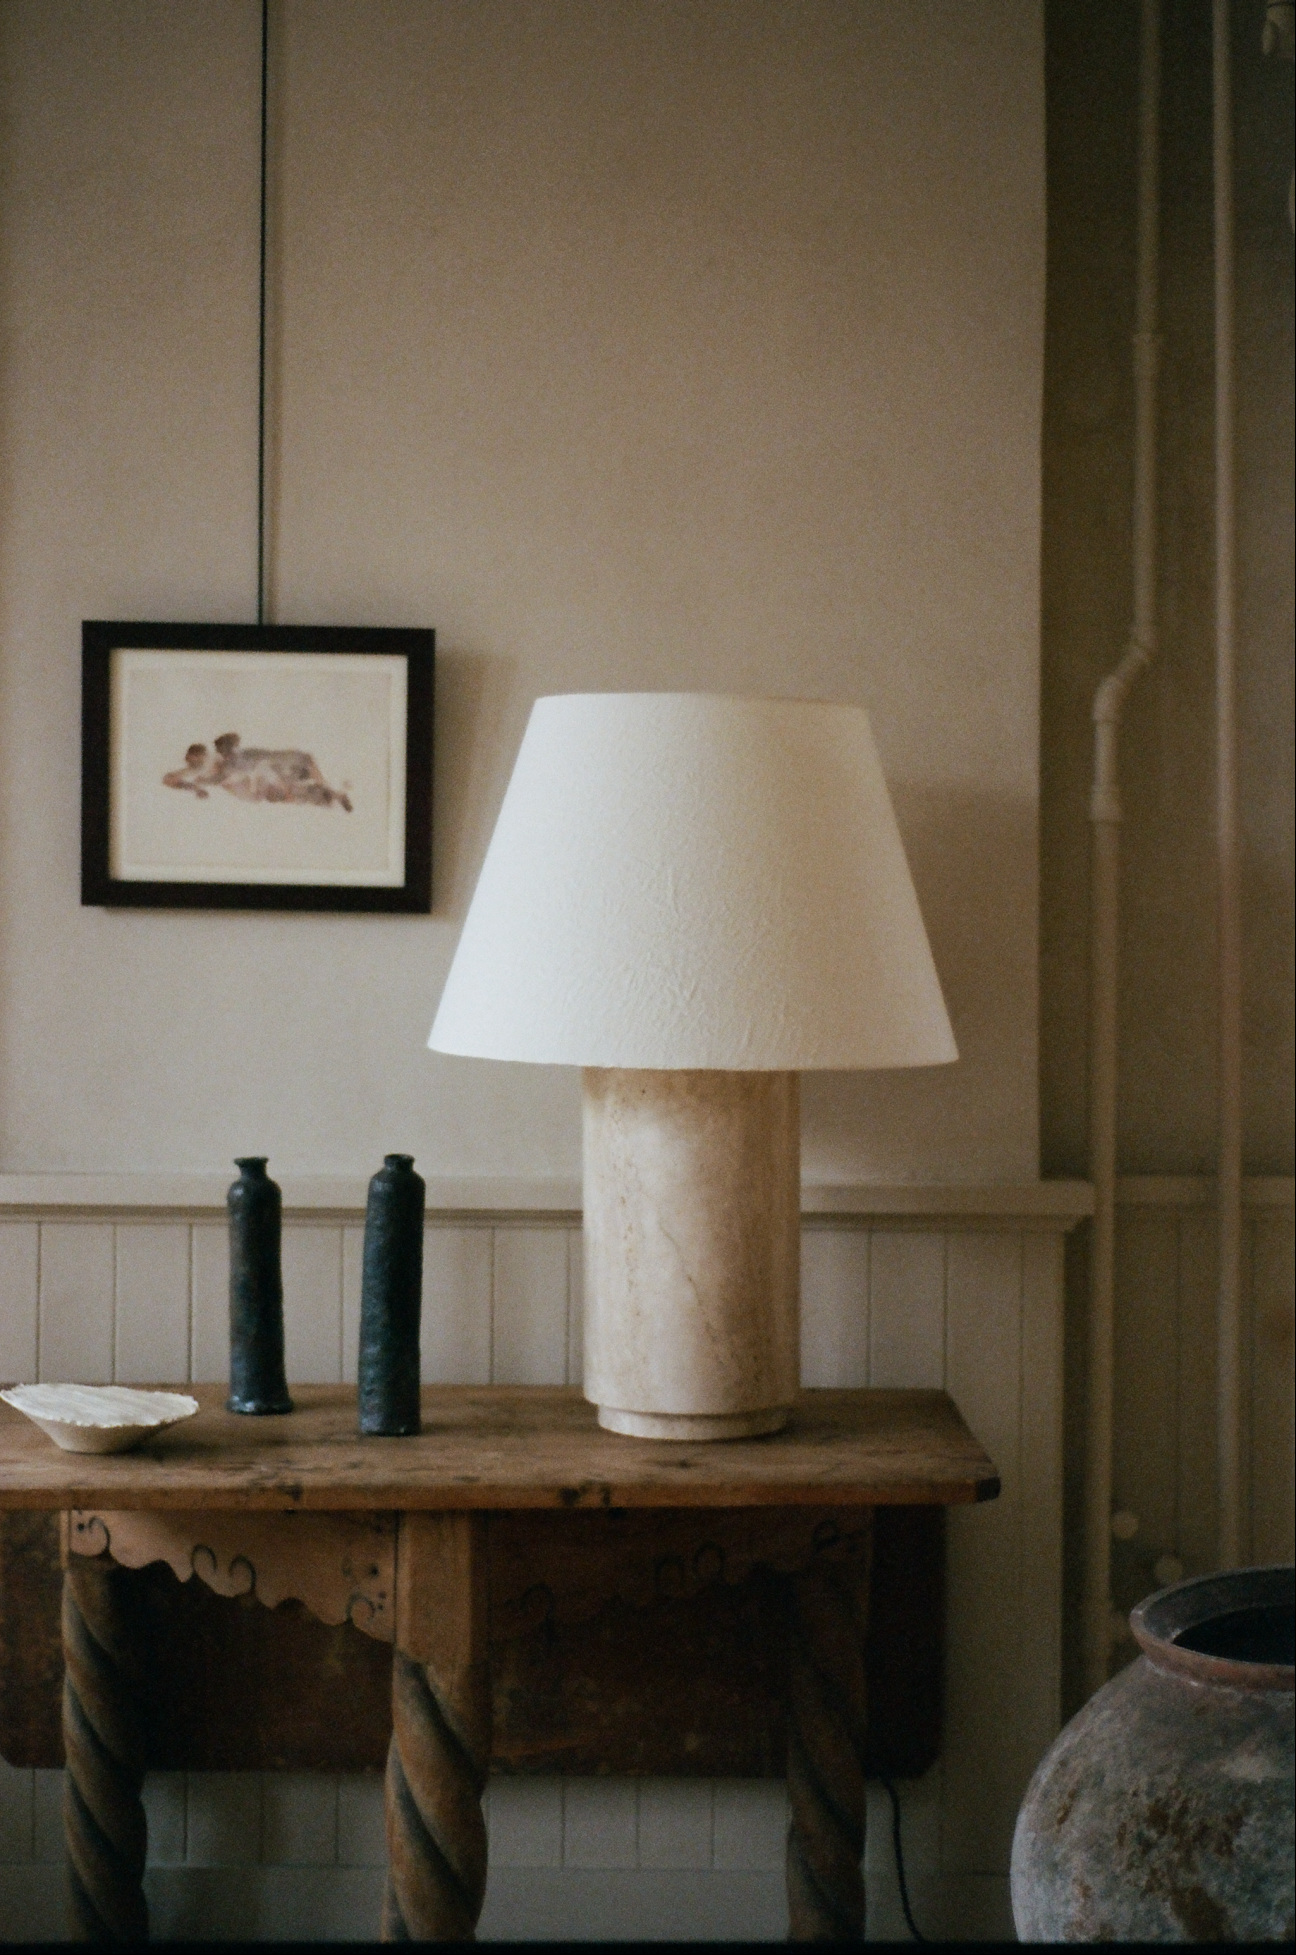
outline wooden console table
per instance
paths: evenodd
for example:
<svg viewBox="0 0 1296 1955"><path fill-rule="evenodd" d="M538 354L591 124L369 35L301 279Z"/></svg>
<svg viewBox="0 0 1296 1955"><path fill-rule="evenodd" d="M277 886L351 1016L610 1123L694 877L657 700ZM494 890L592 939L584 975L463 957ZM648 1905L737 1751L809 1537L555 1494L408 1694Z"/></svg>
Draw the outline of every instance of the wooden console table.
<svg viewBox="0 0 1296 1955"><path fill-rule="evenodd" d="M183 1582L195 1575L219 1594L301 1602L322 1623L347 1624L392 1647L392 1727L385 1774L389 1870L382 1925L384 1939L471 1939L486 1888L486 1836L480 1801L492 1752L491 1613L494 1595L597 1604L698 1592L769 1570L786 1661L786 1767L791 1813L786 1873L794 1939L851 1938L861 1934L866 1713L864 1656L874 1510L933 1508L995 1497L997 1472L942 1392L807 1390L782 1434L749 1441L688 1445L634 1440L601 1432L587 1403L569 1388L431 1388L423 1394L424 1433L412 1439L359 1439L351 1388L296 1387L293 1415L252 1420L225 1412L221 1387L197 1387L200 1414L133 1453L108 1457L62 1453L10 1407L0 1407L0 1508L62 1514L65 1812L74 1918L83 1939L143 1939L145 1678L123 1597L130 1571L165 1562ZM542 1556L543 1583L527 1571Z"/></svg>

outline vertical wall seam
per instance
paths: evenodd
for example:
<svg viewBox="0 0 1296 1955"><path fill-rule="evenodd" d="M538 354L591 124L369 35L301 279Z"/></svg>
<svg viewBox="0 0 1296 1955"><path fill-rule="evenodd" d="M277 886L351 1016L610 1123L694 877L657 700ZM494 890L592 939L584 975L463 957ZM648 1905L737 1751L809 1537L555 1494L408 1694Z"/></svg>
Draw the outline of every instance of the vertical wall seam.
<svg viewBox="0 0 1296 1955"><path fill-rule="evenodd" d="M43 1246L44 1224L38 1221L36 1247L36 1300L35 1323L35 1367L36 1381L42 1381L43 1277Z"/></svg>
<svg viewBox="0 0 1296 1955"><path fill-rule="evenodd" d="M949 1258L950 1230L944 1227L940 1232L941 1334L941 1386L946 1392L949 1388L948 1361L949 1327ZM936 1853L937 1865L943 1879L946 1875L948 1856L948 1815L942 1780L942 1791L936 1830ZM948 1641L943 1663L942 1686L948 1689ZM946 1516L945 1554L948 1562L948 1516Z"/></svg>
<svg viewBox="0 0 1296 1955"><path fill-rule="evenodd" d="M496 1250L497 1230L492 1226L488 1231L489 1240L488 1331L488 1378L491 1383L495 1383L496 1349ZM565 1830L565 1804L563 1825Z"/></svg>
<svg viewBox="0 0 1296 1955"><path fill-rule="evenodd" d="M119 1349L118 1310L119 1257L118 1249L119 1224L113 1223L111 1232L112 1293L111 1300L111 1346L110 1375L113 1382L118 1382Z"/></svg>
<svg viewBox="0 0 1296 1955"><path fill-rule="evenodd" d="M1217 1395L1218 1559L1224 1568L1238 1566L1245 1532L1242 1477L1242 1316L1243 990L1237 724L1236 300L1231 11L1228 0L1212 0L1212 133L1214 245L1215 689L1218 1238L1217 1247Z"/></svg>
<svg viewBox="0 0 1296 1955"><path fill-rule="evenodd" d="M942 1230L940 1235L941 1251L941 1371L942 1389L948 1390L949 1293L949 1251L950 1235L948 1230Z"/></svg>
<svg viewBox="0 0 1296 1955"><path fill-rule="evenodd" d="M1171 1413L1174 1435L1169 1552L1182 1557L1180 1546L1180 1457L1182 1424L1181 1345L1182 1338L1180 1270L1181 1256L1180 1229L1175 1223L1171 1278L1171 1306L1172 1350L1170 1356Z"/></svg>
<svg viewBox="0 0 1296 1955"><path fill-rule="evenodd" d="M572 1381L571 1372L573 1317L572 1274L572 1230L564 1229L565 1249L565 1298L563 1371L564 1383L570 1385Z"/></svg>
<svg viewBox="0 0 1296 1955"><path fill-rule="evenodd" d="M196 1260L195 1225L191 1222L187 1226L188 1264L186 1345L187 1354L186 1382L191 1382L194 1374L194 1339Z"/></svg>
<svg viewBox="0 0 1296 1955"><path fill-rule="evenodd" d="M569 1277L569 1308L571 1315L568 1344L568 1384L577 1387L583 1387L584 1252L583 1254L583 1224L581 1229L569 1229L568 1235ZM576 1309L576 1291L578 1279L580 1290L580 1320L578 1324Z"/></svg>
<svg viewBox="0 0 1296 1955"><path fill-rule="evenodd" d="M866 1362L865 1373L867 1385L872 1386L874 1374L874 1326L873 1261L874 1229L870 1226L865 1232L864 1279L865 1336L864 1345Z"/></svg>
<svg viewBox="0 0 1296 1955"><path fill-rule="evenodd" d="M1257 1286L1256 1277L1259 1219L1253 1215L1244 1219L1242 1250L1241 1292L1244 1334L1245 1332L1242 1418L1243 1432L1241 1552L1248 1563L1255 1559L1255 1452L1256 1396L1259 1353L1256 1305Z"/></svg>
<svg viewBox="0 0 1296 1955"><path fill-rule="evenodd" d="M1023 1581L1026 1565L1026 1490L1024 1432L1025 1421L1026 1303L1026 1233L1019 1228L1016 1236L1017 1308L1016 1466L1017 1496L1014 1528L1018 1585Z"/></svg>
<svg viewBox="0 0 1296 1955"><path fill-rule="evenodd" d="M345 1376L345 1226L338 1225L336 1229L337 1245L337 1286L338 1308L337 1365L337 1381L341 1383ZM336 1814L335 1810L335 1861L336 1857Z"/></svg>

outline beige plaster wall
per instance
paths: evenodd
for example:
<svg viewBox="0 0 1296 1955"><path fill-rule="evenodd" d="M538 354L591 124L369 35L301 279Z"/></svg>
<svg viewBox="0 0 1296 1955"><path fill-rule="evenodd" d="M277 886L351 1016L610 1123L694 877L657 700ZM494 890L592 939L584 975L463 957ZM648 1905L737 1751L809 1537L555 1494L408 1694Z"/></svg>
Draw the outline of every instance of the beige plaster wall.
<svg viewBox="0 0 1296 1955"><path fill-rule="evenodd" d="M1041 860L1041 1157L1046 1175L1086 1173L1090 705L1098 680L1119 658L1131 616L1130 524L1138 10L1125 0L1051 0L1047 10L1050 211L1044 453ZM1131 695L1122 738L1123 854L1118 1167L1131 1176L1211 1175L1216 1163L1214 807L1213 293L1210 8L1162 5L1164 71L1160 584L1162 649ZM1254 1176L1291 1176L1293 1161L1293 243L1285 209L1291 164L1292 68L1261 53L1262 8L1233 7L1237 225L1240 774L1244 875L1245 1166ZM1194 1574L1212 1567L1216 1550L1214 1459L1216 1243L1211 1183L1123 1199L1116 1259L1115 1505L1140 1517L1137 1534L1113 1546L1114 1599L1124 1610L1161 1583L1154 1568L1169 1553ZM1256 1440L1264 1418L1251 1412L1244 1467L1254 1491L1256 1559L1290 1558L1292 1311L1290 1192L1273 1183L1270 1209L1248 1216L1247 1281L1254 1289L1243 1360L1251 1394L1272 1404L1281 1450ZM1065 1706L1075 1709L1083 1695L1078 1636L1082 1551L1088 1228L1068 1239L1067 1276Z"/></svg>
<svg viewBox="0 0 1296 1955"><path fill-rule="evenodd" d="M805 694L866 702L873 715L964 1057L943 1072L808 1082L805 1165L818 1178L1012 1179L1036 1173L1036 905L1038 520L1043 261L1042 25L1038 0L983 0L946 19L877 0L437 0L297 0L273 7L272 618L436 626L440 649L435 915L428 920L100 912L77 904L78 630L83 616L242 619L254 610L256 19L254 0L10 1L3 14L0 485L0 1164L9 1170L209 1168L254 1147L287 1172L365 1171L398 1146L434 1173L569 1174L579 1158L575 1077L432 1057L423 1041L528 707L544 691L671 687Z"/></svg>
<svg viewBox="0 0 1296 1955"><path fill-rule="evenodd" d="M1049 276L1044 457L1042 725L1042 1159L1046 1174L1086 1173L1090 706L1098 680L1120 657L1131 616L1132 355L1138 18L1127 0L1052 0L1049 10ZM1164 6L1160 655L1131 693L1122 736L1123 852L1119 1162L1125 1173L1208 1173L1216 1163L1214 803L1214 384L1210 9ZM1293 243L1285 206L1291 169L1292 65L1262 55L1262 9L1233 8L1237 251L1239 757L1244 883L1245 1160L1251 1174L1291 1174L1296 1110L1293 1095L1293 871L1296 824L1293 734Z"/></svg>

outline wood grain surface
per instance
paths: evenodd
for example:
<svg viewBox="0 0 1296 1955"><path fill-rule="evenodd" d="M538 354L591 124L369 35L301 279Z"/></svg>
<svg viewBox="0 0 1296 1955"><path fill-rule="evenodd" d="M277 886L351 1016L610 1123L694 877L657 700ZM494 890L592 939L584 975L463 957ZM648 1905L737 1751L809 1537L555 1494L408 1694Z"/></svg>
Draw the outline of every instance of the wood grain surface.
<svg viewBox="0 0 1296 1955"><path fill-rule="evenodd" d="M566 1387L432 1387L423 1391L423 1433L411 1438L360 1438L353 1386L292 1386L298 1410L282 1417L243 1417L225 1411L223 1386L199 1386L200 1413L130 1453L106 1457L62 1452L17 1411L0 1406L0 1508L224 1509L228 1510L473 1509L958 1504L993 1498L1000 1491L997 1471L945 1393L933 1390L809 1390L802 1392L786 1429L755 1440L692 1445L635 1440L603 1432L580 1392Z"/></svg>
<svg viewBox="0 0 1296 1955"><path fill-rule="evenodd" d="M786 1612L779 1599L790 1570L859 1556L872 1530L872 1577L865 1661L868 1678L868 1771L918 1778L937 1757L941 1732L944 1643L944 1510L928 1504L874 1509L497 1511L487 1516L493 1772L508 1774L782 1777L785 1762ZM257 1587L231 1597L159 1563L125 1572L122 1585L146 1673L147 1750L149 1770L373 1770L384 1765L391 1728L392 1648L347 1624L325 1625L294 1600L262 1607ZM52 1513L0 1513L0 1753L12 1766L62 1766L59 1519Z"/></svg>

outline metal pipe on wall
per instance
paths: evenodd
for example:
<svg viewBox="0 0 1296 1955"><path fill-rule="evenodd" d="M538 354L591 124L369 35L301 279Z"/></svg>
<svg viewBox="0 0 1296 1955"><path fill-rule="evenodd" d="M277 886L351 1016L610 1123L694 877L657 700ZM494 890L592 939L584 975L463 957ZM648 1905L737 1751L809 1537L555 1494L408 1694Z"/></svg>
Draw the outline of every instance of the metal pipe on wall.
<svg viewBox="0 0 1296 1955"><path fill-rule="evenodd" d="M1094 1187L1088 1337L1083 1644L1085 1683L1089 1694L1106 1681L1112 1644L1110 1586L1112 1497L1115 1215L1117 1112L1120 827L1122 817L1118 769L1120 722L1130 686L1157 651L1157 424L1159 367L1160 89L1160 0L1141 0L1137 260L1134 347L1135 417L1133 528L1133 620L1125 655L1097 688L1092 709L1095 737L1092 794L1089 1140L1090 1174Z"/></svg>
<svg viewBox="0 0 1296 1955"><path fill-rule="evenodd" d="M1237 760L1234 201L1229 0L1213 0L1213 111L1215 395L1216 849L1218 960L1218 1104L1217 1477L1219 1504L1218 1556L1221 1567L1238 1566L1243 1556L1241 1425L1243 1207L1241 868Z"/></svg>

